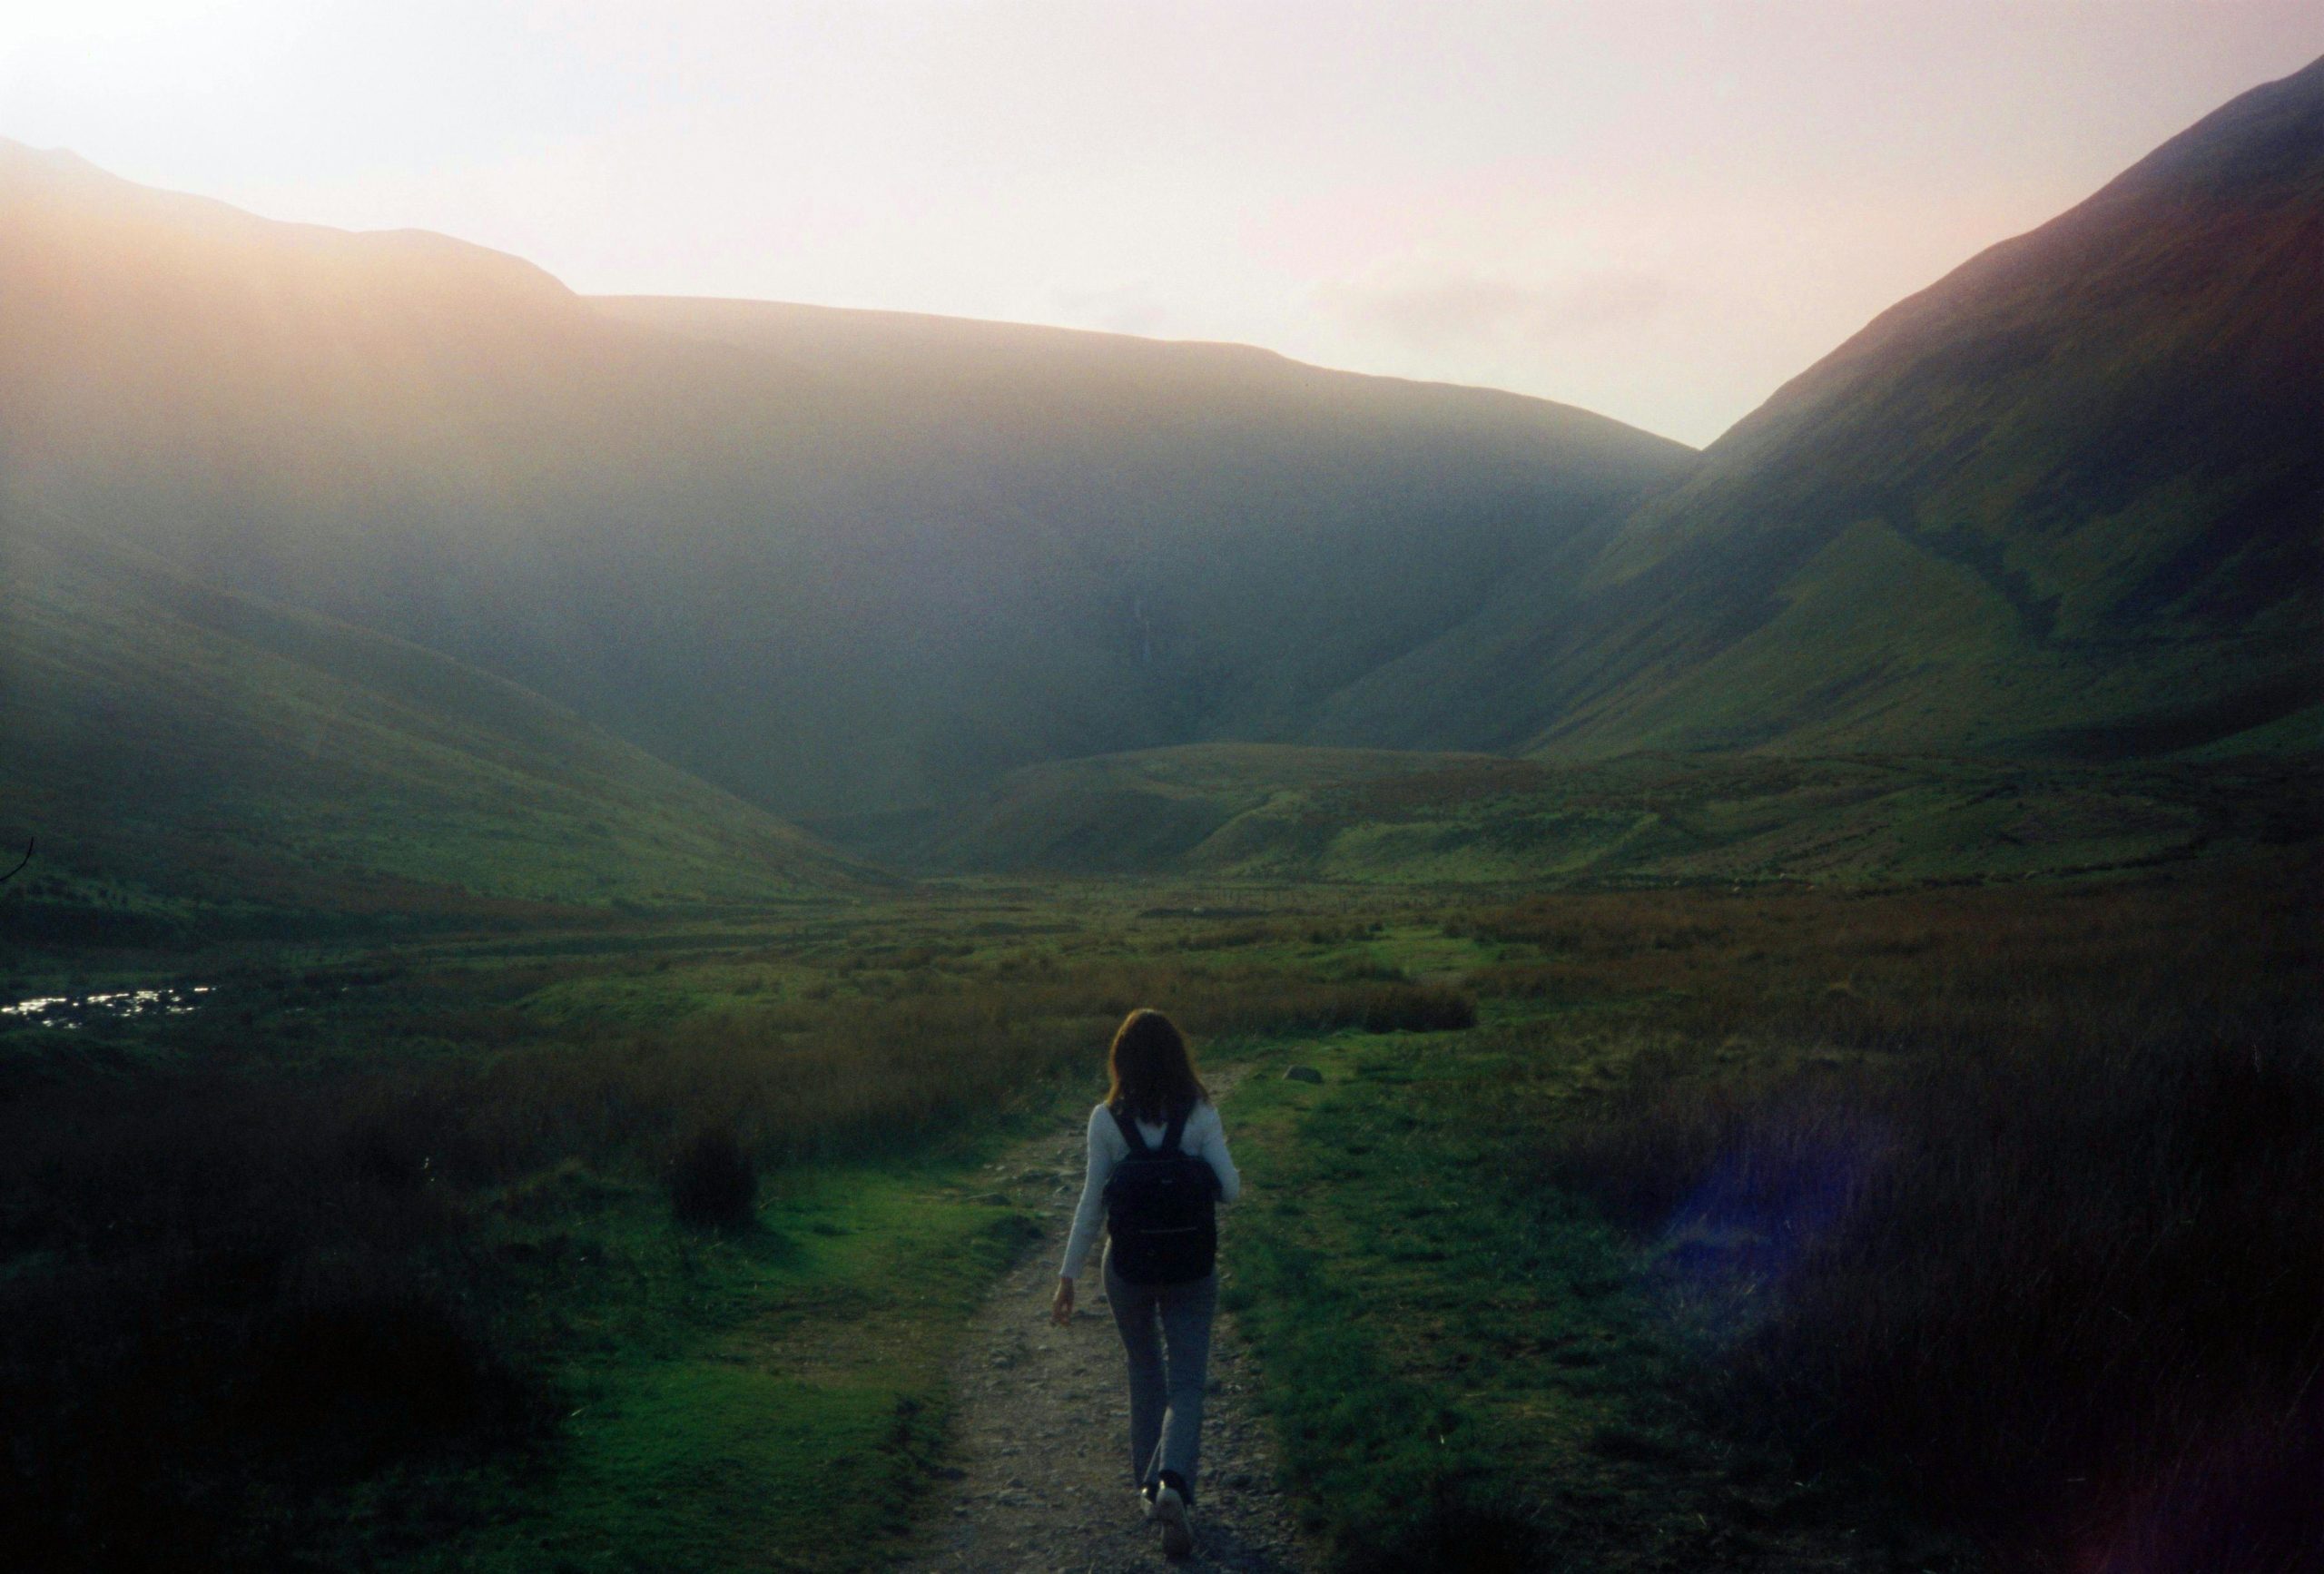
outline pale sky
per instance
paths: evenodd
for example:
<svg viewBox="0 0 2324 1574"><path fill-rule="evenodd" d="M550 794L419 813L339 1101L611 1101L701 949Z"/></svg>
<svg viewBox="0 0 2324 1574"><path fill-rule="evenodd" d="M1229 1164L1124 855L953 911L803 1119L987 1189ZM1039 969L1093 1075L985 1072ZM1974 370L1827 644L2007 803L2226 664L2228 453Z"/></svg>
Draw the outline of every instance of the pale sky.
<svg viewBox="0 0 2324 1574"><path fill-rule="evenodd" d="M1330 367L1510 388L1580 405L1702 444L1882 309L1994 241L2043 221L2226 98L2324 54L2324 4L2245 0L1814 3L1434 0L0 0L0 137L70 149L131 180L212 195L271 216L361 228L432 228L527 257L583 291L725 295L918 310L1256 344Z"/></svg>

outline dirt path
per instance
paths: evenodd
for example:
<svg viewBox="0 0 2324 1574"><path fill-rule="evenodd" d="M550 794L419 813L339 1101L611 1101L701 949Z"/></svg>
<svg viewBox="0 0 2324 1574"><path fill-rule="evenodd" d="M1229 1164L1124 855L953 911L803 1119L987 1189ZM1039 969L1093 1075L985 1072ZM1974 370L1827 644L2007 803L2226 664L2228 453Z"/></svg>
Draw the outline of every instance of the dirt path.
<svg viewBox="0 0 2324 1574"><path fill-rule="evenodd" d="M1094 1574L1178 1568L1288 1574L1306 1566L1287 1510L1275 1489L1275 1461L1251 1392L1256 1368L1231 1319L1221 1312L1214 1339L1193 1559L1173 1565L1161 1554L1159 1530L1140 1520L1128 1472L1124 1359L1094 1260L1079 1283L1083 1301L1068 1328L1054 1327L1047 1313L1082 1173L1084 1124L1078 1120L1022 1146L993 1171L1024 1200L1042 1199L1045 1231L1002 1282L973 1325L952 1375L959 1401L952 1464L961 1473L931 1495L929 1548L906 1568L923 1571L1031 1570ZM1223 1256L1231 1256L1231 1210L1225 1214ZM1229 1078L1213 1078L1224 1094Z"/></svg>

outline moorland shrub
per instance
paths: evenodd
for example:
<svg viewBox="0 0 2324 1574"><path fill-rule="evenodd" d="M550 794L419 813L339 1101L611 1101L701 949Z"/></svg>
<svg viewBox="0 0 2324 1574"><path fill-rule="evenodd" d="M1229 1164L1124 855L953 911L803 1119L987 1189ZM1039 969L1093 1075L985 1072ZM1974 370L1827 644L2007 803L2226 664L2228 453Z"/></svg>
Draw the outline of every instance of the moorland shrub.
<svg viewBox="0 0 2324 1574"><path fill-rule="evenodd" d="M1130 1006L1164 1003L1202 1036L1442 1027L1473 1018L1464 997L1389 980L1322 982L1281 966L1058 965L1007 979L937 970L935 950L910 978L858 970L866 989L773 998L645 1029L601 1018L541 1019L507 1002L593 972L584 962L398 977L389 1041L409 1047L388 1071L379 1047L285 1067L246 1047L264 1032L306 1054L346 974L240 989L253 1010L184 1021L182 1063L217 1068L74 1081L56 1073L21 1080L0 1097L0 1257L38 1269L0 1274L0 1523L26 1567L267 1567L295 1563L338 1490L387 1467L526 1443L555 1407L527 1353L538 1341L509 1264L489 1247L493 1223L522 1213L542 1176L598 1176L612 1195L661 1188L682 1222L747 1223L759 1176L781 1166L919 1151L1014 1099L1040 1098L1059 1077L1098 1077L1108 1035Z"/></svg>
<svg viewBox="0 0 2324 1574"><path fill-rule="evenodd" d="M6 1162L0 1246L48 1270L0 1275L0 1403L12 1444L0 1460L0 1519L20 1567L59 1569L161 1567L192 1569L284 1566L318 1529L323 1496L399 1460L498 1448L538 1434L549 1413L545 1389L513 1354L477 1292L479 1266L463 1214L414 1166L382 1158L379 1134L340 1091L181 1085L64 1095L0 1109L0 1151Z"/></svg>
<svg viewBox="0 0 2324 1574"><path fill-rule="evenodd" d="M1250 979L1235 979L1221 986L1198 979L1155 999L1173 1001L1172 1012L1197 1035L1232 1038L1285 1032L1326 1033L1348 1028L1373 1033L1450 1030L1473 1027L1477 1018L1474 999L1454 989L1394 981L1334 981L1276 979L1255 989Z"/></svg>
<svg viewBox="0 0 2324 1574"><path fill-rule="evenodd" d="M702 1227L737 1228L749 1225L754 1217L758 1188L757 1166L731 1129L722 1126L703 1129L679 1149L671 1161L666 1185L675 1217L682 1224Z"/></svg>
<svg viewBox="0 0 2324 1574"><path fill-rule="evenodd" d="M2268 876L2212 895L2167 889L1907 898L1843 905L1838 943L1806 966L1857 965L1853 976L1817 986L1778 952L1756 961L1777 1007L1742 1011L1715 985L1672 1012L1699 1034L1747 1032L1794 1054L1760 1053L1747 1073L1701 1056L1641 1053L1621 1088L1586 1117L1560 1123L1538 1157L1541 1182L1586 1195L1651 1244L1659 1281L1711 1339L1701 1397L1729 1422L1783 1441L1812 1469L1870 1461L1925 1510L1990 1536L2023 1562L2103 1570L2293 1570L2324 1541L2324 1063L2314 928L2298 882Z"/></svg>

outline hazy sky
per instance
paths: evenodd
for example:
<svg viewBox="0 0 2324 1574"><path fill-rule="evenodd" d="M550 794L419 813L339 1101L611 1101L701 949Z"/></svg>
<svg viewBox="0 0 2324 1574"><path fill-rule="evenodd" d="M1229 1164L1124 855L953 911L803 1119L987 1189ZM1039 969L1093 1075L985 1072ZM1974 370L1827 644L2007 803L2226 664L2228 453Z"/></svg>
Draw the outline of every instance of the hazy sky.
<svg viewBox="0 0 2324 1574"><path fill-rule="evenodd" d="M1615 3L935 0L0 0L0 136L74 150L130 179L213 195L270 215L360 227L426 226L529 257L582 290L718 294L915 310L1257 343L1325 365L1507 387L1584 405L1692 442L1705 442L1884 307L1993 241L2042 221L2222 100L2324 54L2324 5L2248 0L2169 3Z"/></svg>

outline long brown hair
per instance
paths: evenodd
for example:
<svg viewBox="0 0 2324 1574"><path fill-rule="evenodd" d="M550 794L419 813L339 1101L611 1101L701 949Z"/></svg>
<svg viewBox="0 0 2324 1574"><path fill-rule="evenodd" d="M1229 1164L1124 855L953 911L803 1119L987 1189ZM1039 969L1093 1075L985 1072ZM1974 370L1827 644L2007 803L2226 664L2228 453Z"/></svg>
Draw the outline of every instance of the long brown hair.
<svg viewBox="0 0 2324 1574"><path fill-rule="evenodd" d="M1192 1054L1177 1027L1159 1010L1143 1008L1130 1011L1112 1038L1108 1058L1111 1084L1107 1101L1109 1107L1136 1118L1164 1124L1208 1099L1208 1091L1196 1074Z"/></svg>

